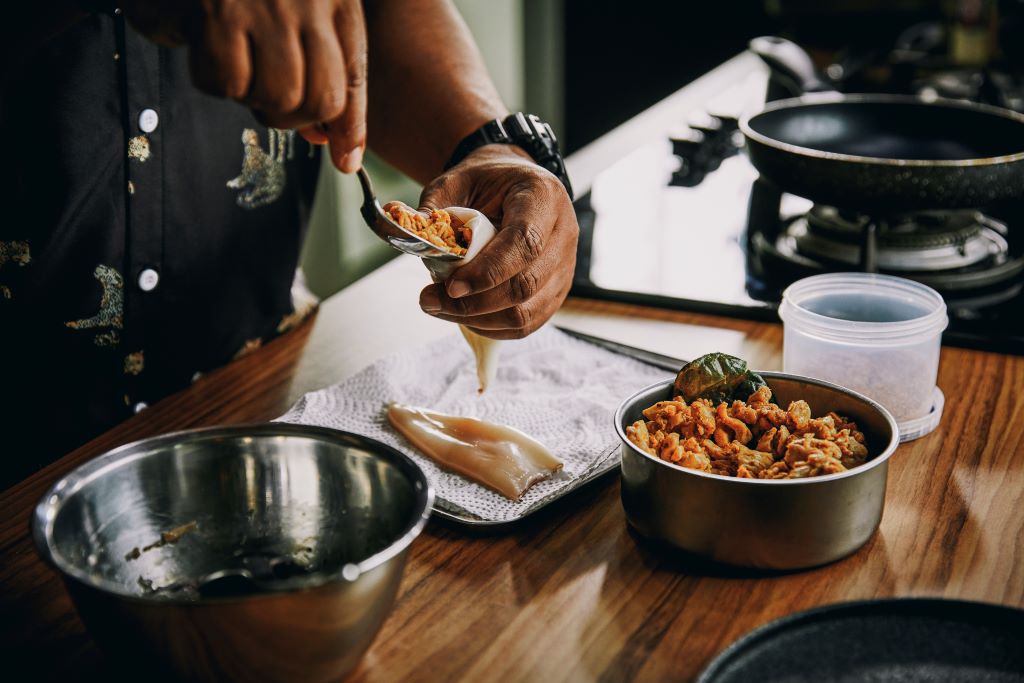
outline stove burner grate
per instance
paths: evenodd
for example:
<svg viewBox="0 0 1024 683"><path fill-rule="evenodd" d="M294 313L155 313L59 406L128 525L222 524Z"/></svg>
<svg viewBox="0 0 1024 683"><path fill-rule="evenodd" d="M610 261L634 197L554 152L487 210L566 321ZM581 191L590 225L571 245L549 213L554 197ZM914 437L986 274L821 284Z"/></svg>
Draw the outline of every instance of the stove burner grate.
<svg viewBox="0 0 1024 683"><path fill-rule="evenodd" d="M866 229L874 228L875 263L878 270L895 273L926 273L966 268L977 264L997 262L1006 256L1009 251L1005 225L977 211L921 212L877 220L861 215L852 215L827 206L816 205L806 214L790 221L782 231L777 243L779 248L823 263L840 267L856 267L863 263L862 252Z"/></svg>
<svg viewBox="0 0 1024 683"><path fill-rule="evenodd" d="M748 268L747 291L756 299L775 301L787 285L806 276L827 272L846 271L878 272L910 278L942 292L951 308L963 302L979 309L998 305L1020 294L1024 271L1024 243L1011 240L1006 223L977 210L925 211L882 217L871 217L818 204L796 215L780 217L783 194L775 187L760 180L754 182L748 214L746 246Z"/></svg>

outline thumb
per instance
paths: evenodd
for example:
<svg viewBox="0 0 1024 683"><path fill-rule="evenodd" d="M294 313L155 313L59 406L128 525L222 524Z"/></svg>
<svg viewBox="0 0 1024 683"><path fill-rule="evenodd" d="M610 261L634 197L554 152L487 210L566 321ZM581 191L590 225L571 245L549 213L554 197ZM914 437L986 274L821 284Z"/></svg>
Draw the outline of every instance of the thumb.
<svg viewBox="0 0 1024 683"><path fill-rule="evenodd" d="M454 172L447 172L436 178L425 187L420 196L419 207L421 211L428 211L454 206L467 206L468 183L465 174Z"/></svg>

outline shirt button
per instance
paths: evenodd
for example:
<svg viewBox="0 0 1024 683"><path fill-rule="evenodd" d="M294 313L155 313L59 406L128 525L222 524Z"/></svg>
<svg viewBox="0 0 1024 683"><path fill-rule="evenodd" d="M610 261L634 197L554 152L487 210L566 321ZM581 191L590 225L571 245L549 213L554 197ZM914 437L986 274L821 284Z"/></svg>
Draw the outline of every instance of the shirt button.
<svg viewBox="0 0 1024 683"><path fill-rule="evenodd" d="M148 403L140 401L134 405L133 411L137 414L148 408Z"/></svg>
<svg viewBox="0 0 1024 683"><path fill-rule="evenodd" d="M159 118L157 113L154 109L146 108L140 114L138 120L138 125L141 131L145 133L150 133L156 129L159 122Z"/></svg>
<svg viewBox="0 0 1024 683"><path fill-rule="evenodd" d="M138 285L141 290L147 292L151 291L157 287L159 280L159 275L157 271L151 268L147 268L140 272L138 279Z"/></svg>

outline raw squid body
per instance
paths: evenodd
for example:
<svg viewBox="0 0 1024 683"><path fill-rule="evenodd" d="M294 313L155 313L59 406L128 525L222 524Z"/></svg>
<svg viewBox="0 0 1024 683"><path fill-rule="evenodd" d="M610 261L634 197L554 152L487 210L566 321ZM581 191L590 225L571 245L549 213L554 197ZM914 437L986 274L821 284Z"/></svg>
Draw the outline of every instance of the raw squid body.
<svg viewBox="0 0 1024 683"><path fill-rule="evenodd" d="M563 463L549 452L542 444L519 430L473 418L454 416L396 403L388 405L387 414L389 422L418 449L440 465L487 487L512 500L519 500L530 486L547 478L562 468Z"/></svg>
<svg viewBox="0 0 1024 683"><path fill-rule="evenodd" d="M435 282L443 282L458 268L471 261L495 235L495 228L488 218L478 211L461 207L449 207L444 210L456 217L472 229L472 237L466 253L459 261L447 261L428 258L423 259ZM460 330L474 353L479 384L479 391L483 392L495 377L500 346L499 341L479 335L464 326L459 325Z"/></svg>

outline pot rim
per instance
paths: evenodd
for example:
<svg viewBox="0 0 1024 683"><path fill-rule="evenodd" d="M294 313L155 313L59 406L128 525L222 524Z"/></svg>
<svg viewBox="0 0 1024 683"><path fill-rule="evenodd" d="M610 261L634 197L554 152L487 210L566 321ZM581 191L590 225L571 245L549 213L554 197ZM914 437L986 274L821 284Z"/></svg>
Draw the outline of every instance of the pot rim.
<svg viewBox="0 0 1024 683"><path fill-rule="evenodd" d="M106 452L71 470L48 488L35 507L31 519L32 535L37 551L44 561L59 572L64 578L121 598L148 604L195 605L272 598L317 588L332 583L354 583L360 576L381 566L405 551L419 535L428 521L434 500L434 490L424 473L412 459L391 446L365 436L325 427L275 422L268 422L181 430L135 441ZM99 476L151 451L180 441L183 437L208 439L248 437L288 436L303 437L350 446L354 443L398 468L411 482L415 497L414 508L409 521L395 539L378 552L357 562L349 563L337 572L318 571L291 580L285 579L277 582L281 589L240 596L209 598L192 600L171 596L152 597L129 592L119 583L90 573L70 562L52 546L53 527L59 510L68 499Z"/></svg>
<svg viewBox="0 0 1024 683"><path fill-rule="evenodd" d="M889 411L881 405L864 395L836 384L822 380L790 373L770 371L757 371L771 387L772 378L779 379L795 380L812 384L853 397L862 401L881 415L890 427L890 440L883 450L865 463L847 471L833 474L797 479L764 479L731 477L683 467L651 455L640 449L626 436L623 421L626 412L640 397L655 388L669 388L675 383L673 379L663 380L647 385L634 393L623 401L616 410L613 418L616 432L623 444L629 448L636 454L661 466L694 476L713 480L730 482L738 486L808 486L857 476L878 466L887 461L899 446L899 431L896 421Z"/></svg>

